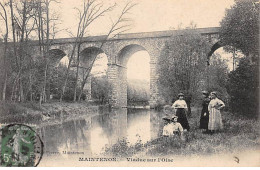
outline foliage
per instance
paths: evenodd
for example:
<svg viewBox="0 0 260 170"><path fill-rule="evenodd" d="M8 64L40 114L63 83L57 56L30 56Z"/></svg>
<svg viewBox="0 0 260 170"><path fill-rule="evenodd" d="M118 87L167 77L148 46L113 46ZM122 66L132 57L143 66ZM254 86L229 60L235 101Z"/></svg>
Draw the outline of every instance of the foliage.
<svg viewBox="0 0 260 170"><path fill-rule="evenodd" d="M51 31L49 25L57 25L51 22L58 22L53 18L49 18L49 8L51 1L47 0L43 0L33 1L27 0L21 1L11 0L5 3L7 9L8 14L9 30L13 33L11 37L7 37L13 42L8 45L8 60L5 65L5 69L8 68L7 73L8 77L7 84L6 97L10 100L24 102L27 100L33 100L37 99L36 94L40 91L45 94L46 86L46 74L47 70L46 61L46 49L48 52L48 43L49 35L52 31L54 35L54 27ZM41 54L37 56L38 53L32 51L31 40L36 39L35 35L38 35L39 45L39 49L38 49ZM45 63L45 65L40 65L38 69L38 61L42 64ZM42 81L37 83L36 80ZM43 48L44 42L46 46Z"/></svg>
<svg viewBox="0 0 260 170"><path fill-rule="evenodd" d="M227 88L228 92L230 95L231 99L230 103L231 105L232 111L242 114L246 116L258 116L259 112L259 70L258 66L254 65L251 65L248 59L245 58L241 59L241 60L237 69L229 74L229 78L227 84Z"/></svg>
<svg viewBox="0 0 260 170"><path fill-rule="evenodd" d="M192 97L197 92L202 81L205 77L206 59L206 55L210 48L205 38L200 35L200 34L195 32L194 29L187 29L182 31L182 35L172 37L170 41L167 42L163 51L159 59L158 67L159 71L159 87L165 100L169 102L174 97L181 91L187 93L191 93Z"/></svg>
<svg viewBox="0 0 260 170"><path fill-rule="evenodd" d="M30 55L31 52L28 51L28 55L25 60L22 78L22 86L23 92L27 101L39 101L44 79L43 75L45 68L45 66L44 59L40 57L36 58L33 61L31 56ZM62 79L63 80L65 76L65 66L61 65L57 66L59 67L54 67L52 66L49 68L47 85L49 94L53 96L54 99L58 99L60 95ZM11 53L10 52L9 58L9 62L11 66L8 71L11 74L12 71L12 76L9 77L7 84L7 98L10 99L11 97L12 87L15 82L15 78L16 78L18 73L15 70L15 65L13 61L15 60L15 56ZM65 92L64 98L67 102L73 100L73 87L76 80L75 77L75 73L74 75L72 71L70 75L69 74L69 79L66 94Z"/></svg>
<svg viewBox="0 0 260 170"><path fill-rule="evenodd" d="M228 62L221 58L221 56L217 53L215 54L213 54L210 61L210 65L208 67L208 74L207 72L208 80L208 92L215 91L218 93L218 98L219 98L225 102L227 109L229 96L226 88L228 77L228 72L229 74L227 63ZM200 92L201 95L201 90ZM204 89L200 89L202 90Z"/></svg>
<svg viewBox="0 0 260 170"><path fill-rule="evenodd" d="M129 82L128 80L127 95L128 105L131 104L143 103L147 103L149 101L150 97L149 93L150 89L150 85L148 81L144 80L130 80Z"/></svg>
<svg viewBox="0 0 260 170"><path fill-rule="evenodd" d="M226 10L226 14L221 22L220 37L221 42L230 47L225 47L223 48L230 52L233 52L233 48L241 50L247 57L250 53L258 57L259 49L259 3L255 0L235 0L235 4L231 8Z"/></svg>
<svg viewBox="0 0 260 170"><path fill-rule="evenodd" d="M144 146L141 140L138 140L134 145L130 145L129 141L125 138L123 138L116 143L110 147L106 147L105 150L105 155L111 155L115 157L130 157L136 154L144 149Z"/></svg>
<svg viewBox="0 0 260 170"><path fill-rule="evenodd" d="M223 113L224 131L209 136L209 134L204 134L198 129L193 129L185 134L186 142L182 141L175 137L169 138L163 138L154 143L148 148L147 155L157 156L170 155L181 155L185 156L194 154L199 155L206 155L219 154L225 152L225 153L244 150L252 149L259 147L259 143L257 142L258 134L256 130L259 126L256 120L248 120L242 119L236 116L226 112L227 113ZM191 124L197 121L195 117L190 120ZM197 114L198 118L200 113Z"/></svg>
<svg viewBox="0 0 260 170"><path fill-rule="evenodd" d="M50 88L50 94L52 94L54 99L59 99L61 94L62 84L62 83L65 78L66 74L65 70L67 69L65 66L61 65L57 66L59 67L52 68L52 72L50 76L50 80L49 84ZM66 101L73 101L74 92L74 88L76 80L76 76L74 71L73 73L72 70L68 77L67 85L66 90L64 94L63 99ZM77 91L77 95L78 97L79 93L80 90L78 86ZM85 97L85 95L84 95L80 97L82 97L83 100Z"/></svg>
<svg viewBox="0 0 260 170"><path fill-rule="evenodd" d="M97 99L101 104L106 104L104 103L108 102L109 97L109 93L111 90L111 85L110 85L106 76L103 76L99 77L93 77L91 81L91 96L93 99Z"/></svg>
<svg viewBox="0 0 260 170"><path fill-rule="evenodd" d="M0 123L9 123L7 124L14 123L22 123L26 122L27 123L31 123L40 122L41 118L41 115L37 113L35 113L35 111L39 111L40 110L38 106L34 103L29 102L27 103L16 103L4 102L0 102L0 113L1 119ZM28 110L33 110L34 112L28 112Z"/></svg>
<svg viewBox="0 0 260 170"><path fill-rule="evenodd" d="M227 45L224 49L232 53L236 49L241 50L243 54L247 57L247 59L243 58L240 62L238 68L230 73L227 84L226 84L228 92L230 96L230 104L232 111L241 114L248 116L258 116L259 94L259 77L258 79L259 72L257 64L259 60L259 2L252 0L236 0L234 5L230 9L226 10L226 14L224 18L221 23L220 38L222 44Z"/></svg>

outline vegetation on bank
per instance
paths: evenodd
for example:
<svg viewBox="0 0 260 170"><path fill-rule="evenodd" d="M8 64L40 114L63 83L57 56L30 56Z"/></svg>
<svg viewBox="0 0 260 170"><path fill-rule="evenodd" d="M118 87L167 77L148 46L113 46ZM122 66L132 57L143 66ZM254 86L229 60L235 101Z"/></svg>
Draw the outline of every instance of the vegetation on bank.
<svg viewBox="0 0 260 170"><path fill-rule="evenodd" d="M231 153L251 149L259 149L260 145L259 141L260 137L259 131L260 125L258 120L252 119L248 119L247 117L239 116L233 114L229 112L223 112L222 114L224 126L224 130L221 132L212 135L208 134L204 134L199 128L199 123L200 113L197 109L197 111L193 111L193 115L189 120L191 130L185 133L185 141L180 140L177 136L171 137L159 137L144 144L140 139L134 145L130 145L126 138L119 141L115 144L111 146L106 148L104 154L107 155L119 157L129 157L140 154L144 156L150 156L177 155L189 155L193 154L200 155L207 155L225 153Z"/></svg>
<svg viewBox="0 0 260 170"><path fill-rule="evenodd" d="M96 106L89 103L81 102L83 103L61 102L63 103L57 102L45 103L40 107L39 107L38 103L31 102L23 103L14 103L0 102L0 123L16 123L37 124L47 122L61 122L70 118L74 118L78 116L87 115L93 115L99 113L108 112L110 107L103 105L105 106Z"/></svg>
<svg viewBox="0 0 260 170"><path fill-rule="evenodd" d="M257 65L252 65L248 59L245 58L240 61L238 68L234 71L230 72L227 83L227 90L230 96L230 109L232 112L250 117L256 117L256 119L259 115L259 66Z"/></svg>

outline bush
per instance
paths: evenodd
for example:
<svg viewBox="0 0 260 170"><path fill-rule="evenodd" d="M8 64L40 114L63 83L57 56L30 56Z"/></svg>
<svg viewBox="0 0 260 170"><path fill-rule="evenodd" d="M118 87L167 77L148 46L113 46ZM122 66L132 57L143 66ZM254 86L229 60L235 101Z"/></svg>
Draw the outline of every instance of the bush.
<svg viewBox="0 0 260 170"><path fill-rule="evenodd" d="M177 152L180 148L184 148L186 147L186 143L182 141L179 137L180 136L175 136L171 137L163 137L159 138L156 140L152 141L146 145L146 146L150 148L148 152L148 154L153 155L166 155L170 154L177 153Z"/></svg>
<svg viewBox="0 0 260 170"><path fill-rule="evenodd" d="M131 79L132 80L128 80L127 89L127 99L128 105L148 105L148 102L150 98L150 92L149 94L150 89L150 85L149 81L145 80Z"/></svg>
<svg viewBox="0 0 260 170"><path fill-rule="evenodd" d="M54 95L53 96L53 99L60 99L61 91L66 75L66 67L65 67L61 65L52 70L52 74L50 80L50 94ZM65 92L63 96L63 100L66 101L73 101L74 95L74 90L76 79L75 73L72 69L71 72L69 75ZM80 88L78 86L77 91L77 99L80 91ZM81 99L85 100L85 95L83 92Z"/></svg>
<svg viewBox="0 0 260 170"><path fill-rule="evenodd" d="M111 85L110 85L106 76L101 76L103 77L93 77L91 83L92 83L91 86L91 94L93 99L97 99L100 104L104 104L108 102L109 97L109 93L111 90Z"/></svg>
<svg viewBox="0 0 260 170"><path fill-rule="evenodd" d="M28 109L36 110L40 110L36 103L13 103L1 102L0 105L0 116L1 118L0 123L37 123L41 121L42 117L42 115L37 113L30 113L29 114Z"/></svg>
<svg viewBox="0 0 260 170"><path fill-rule="evenodd" d="M141 140L138 140L134 145L130 145L129 141L125 138L118 140L118 142L110 147L105 148L105 154L107 155L111 155L115 157L130 157L143 150L144 149L144 145L143 145Z"/></svg>
<svg viewBox="0 0 260 170"><path fill-rule="evenodd" d="M1 102L0 105L0 116L2 117L11 115L15 115L19 114L26 113L26 108L25 108L18 104L17 103Z"/></svg>
<svg viewBox="0 0 260 170"><path fill-rule="evenodd" d="M234 71L230 72L228 81L227 85L227 89L230 96L230 106L233 112L251 117L257 117L259 112L259 76L259 69L257 65L254 65L250 64L249 60L245 58L243 58L240 62L238 68Z"/></svg>

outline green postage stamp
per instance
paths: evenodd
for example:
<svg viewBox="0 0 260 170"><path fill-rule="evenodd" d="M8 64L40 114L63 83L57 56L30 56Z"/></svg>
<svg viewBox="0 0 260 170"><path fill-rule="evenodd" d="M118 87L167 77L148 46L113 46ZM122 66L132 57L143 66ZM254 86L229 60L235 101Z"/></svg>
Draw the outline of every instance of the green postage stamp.
<svg viewBox="0 0 260 170"><path fill-rule="evenodd" d="M1 124L0 129L1 138L0 136L1 144L1 158L0 160L1 166L6 167L14 166L19 167L37 166L42 157L43 149L43 144L40 139L35 130L31 127L26 125L20 124L12 124L8 125L2 125Z"/></svg>

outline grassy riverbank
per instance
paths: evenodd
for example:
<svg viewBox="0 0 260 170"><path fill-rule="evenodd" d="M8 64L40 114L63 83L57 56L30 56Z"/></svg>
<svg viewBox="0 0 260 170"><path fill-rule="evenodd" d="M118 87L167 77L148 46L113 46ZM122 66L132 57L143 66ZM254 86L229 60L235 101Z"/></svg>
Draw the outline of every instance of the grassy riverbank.
<svg viewBox="0 0 260 170"><path fill-rule="evenodd" d="M199 128L199 123L200 115L199 110L194 110L193 108L192 116L189 121L191 128L190 132L186 132L185 136L186 140L184 142L177 137L170 137L168 138L162 137L144 144L140 140L134 145L129 146L129 142L125 139L117 143L111 147L106 149L106 154L123 157L127 157L141 154L143 155L157 157L155 156L178 155L210 155L214 154L227 153L240 152L245 151L249 149L259 149L260 145L259 130L259 121L254 119L249 119L245 117L239 117L228 112L223 112L222 114L224 126L224 130L222 132L216 133L212 135L202 133L202 132Z"/></svg>
<svg viewBox="0 0 260 170"><path fill-rule="evenodd" d="M74 116L79 115L96 114L96 113L108 110L108 107L100 106L94 106L84 102L80 103L59 102L45 103L44 103L40 108L38 103L33 103L29 102L25 103L5 103L1 102L0 105L0 123L15 123L34 124L38 124L44 122L53 122L62 121L71 117L76 117Z"/></svg>

